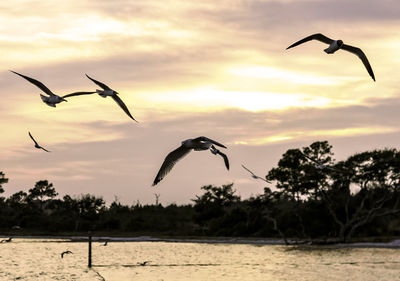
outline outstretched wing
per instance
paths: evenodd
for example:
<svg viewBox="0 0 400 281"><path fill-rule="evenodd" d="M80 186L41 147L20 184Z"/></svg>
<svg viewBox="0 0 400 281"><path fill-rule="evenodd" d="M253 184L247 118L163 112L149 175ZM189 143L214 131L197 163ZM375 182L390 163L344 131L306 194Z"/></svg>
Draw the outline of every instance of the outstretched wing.
<svg viewBox="0 0 400 281"><path fill-rule="evenodd" d="M127 107L124 103L119 97L119 96L115 94L113 95L112 96L113 100L119 105L130 118L137 122L139 122L133 118L129 111Z"/></svg>
<svg viewBox="0 0 400 281"><path fill-rule="evenodd" d="M247 168L242 164L242 167L246 170L253 176L257 177L254 173Z"/></svg>
<svg viewBox="0 0 400 281"><path fill-rule="evenodd" d="M61 97L64 98L75 96L83 95L87 95L92 94L97 92L75 92L70 94L68 94Z"/></svg>
<svg viewBox="0 0 400 281"><path fill-rule="evenodd" d="M35 85L42 90L42 91L51 96L55 95L55 94L51 92L51 90L47 88L44 84L37 80L21 74L11 70L10 71L22 77L27 80L31 83Z"/></svg>
<svg viewBox="0 0 400 281"><path fill-rule="evenodd" d="M327 44L331 44L334 40L331 39L320 33L317 33L304 38L300 40L286 48L286 50L294 47L306 42L313 40L317 40Z"/></svg>
<svg viewBox="0 0 400 281"><path fill-rule="evenodd" d="M194 139L193 138L194 143L196 141L207 141L212 143L218 146L225 148L228 148L222 144L215 141L206 137L202 136Z"/></svg>
<svg viewBox="0 0 400 281"><path fill-rule="evenodd" d="M191 149L187 148L183 146L180 146L180 147L169 153L166 157L155 179L153 183L153 187L154 186L164 178L171 170L176 163L182 158L189 153Z"/></svg>
<svg viewBox="0 0 400 281"><path fill-rule="evenodd" d="M40 147L41 149L47 152L52 152L50 151L49 151L41 146Z"/></svg>
<svg viewBox="0 0 400 281"><path fill-rule="evenodd" d="M30 137L33 141L35 144L35 145L39 145L38 144L31 134L32 133L28 132Z"/></svg>
<svg viewBox="0 0 400 281"><path fill-rule="evenodd" d="M229 161L227 155L223 153L212 145L210 149L211 153L221 155L219 156L223 157L225 165L228 171L229 169Z"/></svg>
<svg viewBox="0 0 400 281"><path fill-rule="evenodd" d="M323 164L316 160L308 156L299 150L298 150L301 155L307 159L317 164L318 165L323 165Z"/></svg>
<svg viewBox="0 0 400 281"><path fill-rule="evenodd" d="M271 182L261 177L256 175L242 164L242 167L250 173L252 173L250 174L254 177L252 178L256 178L264 181L268 183L272 183Z"/></svg>
<svg viewBox="0 0 400 281"><path fill-rule="evenodd" d="M92 78L86 74L85 74L88 78L104 90L111 90L108 86Z"/></svg>
<svg viewBox="0 0 400 281"><path fill-rule="evenodd" d="M217 153L223 157L225 165L228 171L229 169L229 161L227 155L218 150L218 151Z"/></svg>
<svg viewBox="0 0 400 281"><path fill-rule="evenodd" d="M369 74L375 82L375 77L371 66L366 56L363 51L359 48L355 47L345 44L344 43L341 47L341 49L345 50L352 53L356 55L360 58L367 70Z"/></svg>

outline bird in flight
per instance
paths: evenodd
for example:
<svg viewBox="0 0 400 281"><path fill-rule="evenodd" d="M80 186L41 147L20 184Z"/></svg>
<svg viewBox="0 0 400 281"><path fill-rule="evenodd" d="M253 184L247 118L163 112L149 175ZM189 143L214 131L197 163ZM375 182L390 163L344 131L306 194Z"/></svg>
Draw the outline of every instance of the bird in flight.
<svg viewBox="0 0 400 281"><path fill-rule="evenodd" d="M35 144L35 146L33 147L40 149L41 149L47 152L51 152L49 151L38 144L37 142L33 137L30 132L28 132L31 139L32 139Z"/></svg>
<svg viewBox="0 0 400 281"><path fill-rule="evenodd" d="M7 238L9 239L4 239L0 241L0 243L4 243L11 242L12 241L12 237Z"/></svg>
<svg viewBox="0 0 400 281"><path fill-rule="evenodd" d="M212 145L214 145L225 148L227 147L213 140L203 136L197 138L193 139L188 139L182 142L181 146L169 153L166 157L153 183L153 187L164 178L171 170L176 163L190 152L192 149L196 151L201 151L210 149L211 152L216 155L217 154L221 155L224 159L225 165L229 171L229 162L227 156L221 152Z"/></svg>
<svg viewBox="0 0 400 281"><path fill-rule="evenodd" d="M272 183L264 178L260 177L256 175L242 164L242 167L249 172L254 179L259 179L264 181L268 183Z"/></svg>
<svg viewBox="0 0 400 281"><path fill-rule="evenodd" d="M61 253L61 258L63 258L65 254L74 254L70 251L68 250Z"/></svg>
<svg viewBox="0 0 400 281"><path fill-rule="evenodd" d="M339 169L326 165L325 165L318 161L308 156L299 150L299 152L302 156L311 161L314 163L315 163L315 168L323 170L321 169L327 169L340 171Z"/></svg>
<svg viewBox="0 0 400 281"><path fill-rule="evenodd" d="M329 45L329 47L323 50L328 54L332 54L336 52L337 50L341 49L349 52L356 55L360 58L367 70L369 74L375 82L375 77L371 66L366 56L363 51L359 48L345 44L344 44L342 40L335 40L331 39L320 33L317 33L304 38L298 41L286 48L286 50L294 47L306 42L313 40L317 40L321 42L325 43Z"/></svg>
<svg viewBox="0 0 400 281"><path fill-rule="evenodd" d="M74 96L84 95L96 93L97 92L76 92L62 96L59 96L55 94L41 82L37 80L21 74L11 70L10 71L22 77L31 83L35 85L45 93L49 96L40 94L42 101L49 106L54 107L56 107L56 104L61 103L59 102L65 101L67 102L66 98Z"/></svg>
<svg viewBox="0 0 400 281"><path fill-rule="evenodd" d="M102 90L98 90L98 88L96 91L101 97L106 98L107 96L111 96L115 102L119 105L130 118L135 121L137 122L139 121L135 120L129 111L129 110L122 100L120 99L118 95L119 93L113 90L103 83L100 82L92 78L86 74L85 74L89 79L100 87L102 88Z"/></svg>

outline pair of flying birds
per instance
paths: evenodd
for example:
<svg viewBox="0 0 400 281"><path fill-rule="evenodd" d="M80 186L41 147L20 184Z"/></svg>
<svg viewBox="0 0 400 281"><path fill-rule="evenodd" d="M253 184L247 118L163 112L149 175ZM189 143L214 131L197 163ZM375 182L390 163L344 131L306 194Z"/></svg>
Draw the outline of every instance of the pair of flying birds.
<svg viewBox="0 0 400 281"><path fill-rule="evenodd" d="M212 153L221 155L224 159L226 167L229 171L229 164L227 156L215 148L214 144L224 148L226 147L206 137L201 137L194 139L190 139L183 141L181 146L168 154L163 163L153 183L153 186L162 180L179 160L189 153L193 149L196 151L209 149ZM328 44L330 46L324 50L328 54L332 54L341 49L347 51L356 55L360 58L372 79L375 81L375 77L371 66L364 52L359 48L345 44L344 44L342 40L333 40L320 33L317 33L304 38L289 46L287 49L292 48L308 41L315 40ZM303 156L312 161L318 169L330 168L303 154ZM242 164L243 168L249 172L254 179L260 179L268 183L269 181L256 175Z"/></svg>
<svg viewBox="0 0 400 281"><path fill-rule="evenodd" d="M119 93L115 91L103 83L96 80L92 78L86 74L87 78L88 78L103 89L99 90L87 92L76 92L62 96L59 96L55 94L41 82L37 80L27 76L21 74L14 71L10 71L20 76L36 86L44 92L47 96L40 94L42 101L48 105L48 106L55 107L57 106L55 105L64 101L67 102L66 98L83 95L98 93L101 97L105 98L108 96L112 97L114 101L118 104L131 119L137 122L132 116L124 102L120 99L118 95Z"/></svg>

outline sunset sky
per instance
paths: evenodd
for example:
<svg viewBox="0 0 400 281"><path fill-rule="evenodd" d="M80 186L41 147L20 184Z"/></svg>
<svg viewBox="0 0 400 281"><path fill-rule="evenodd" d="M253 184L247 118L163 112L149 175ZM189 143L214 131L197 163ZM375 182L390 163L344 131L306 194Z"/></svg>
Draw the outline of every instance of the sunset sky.
<svg viewBox="0 0 400 281"><path fill-rule="evenodd" d="M0 82L1 92L0 115L1 121L0 168L10 180L4 187L8 196L20 190L29 190L39 180L48 179L62 196L89 193L101 196L110 204L116 196L124 204L155 203L154 193L159 193L161 203L187 203L201 193L200 187L209 184L220 185L234 182L234 187L243 198L262 193L264 184L251 178L241 165L245 165L263 178L287 149L306 146L315 141L329 140L338 161L358 152L387 147L399 148L400 122L400 2L396 0L358 0L194 1L54 0L31 1L17 0L0 2ZM232 170L226 171L222 159L207 152L193 152L180 161L156 188L151 185L166 155L181 144L182 140L203 135L225 144ZM104 99L97 95L73 97L53 108L41 102L39 89L8 70L13 70L39 80L59 95L96 89L96 85L85 77L85 73L116 90L140 124L132 122L111 98ZM328 46L315 41L285 51L286 47L305 36L319 32L363 49L375 73L376 83L371 79L362 63L356 56L342 50L329 56L322 51ZM35 149L28 135L28 131L46 148L53 152L49 153Z"/></svg>

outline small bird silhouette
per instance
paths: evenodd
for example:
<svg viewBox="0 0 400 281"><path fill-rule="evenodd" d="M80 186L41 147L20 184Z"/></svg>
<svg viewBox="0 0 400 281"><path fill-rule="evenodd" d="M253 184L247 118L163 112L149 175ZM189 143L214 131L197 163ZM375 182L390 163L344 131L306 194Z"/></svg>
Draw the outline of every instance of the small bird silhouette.
<svg viewBox="0 0 400 281"><path fill-rule="evenodd" d="M141 266L147 266L145 265L151 261L145 261L143 262L138 262L137 264Z"/></svg>
<svg viewBox="0 0 400 281"><path fill-rule="evenodd" d="M1 240L0 243L4 243L11 242L13 238L14 237L9 237L11 238Z"/></svg>
<svg viewBox="0 0 400 281"><path fill-rule="evenodd" d="M47 152L51 152L49 151L38 144L37 142L33 137L30 132L28 132L30 137L33 141L35 144L35 148L41 149Z"/></svg>
<svg viewBox="0 0 400 281"><path fill-rule="evenodd" d="M314 164L315 162L315 168L323 170L324 169L334 170L339 171L343 171L340 169L336 169L338 168L333 167L323 164L320 162L308 156L300 151L299 152L300 154L307 159L313 162Z"/></svg>
<svg viewBox="0 0 400 281"><path fill-rule="evenodd" d="M268 183L272 183L270 181L266 180L266 179L256 175L242 164L242 167L249 172L254 179L259 179L264 181Z"/></svg>
<svg viewBox="0 0 400 281"><path fill-rule="evenodd" d="M65 254L74 254L70 251L68 250L61 253L61 258L63 258Z"/></svg>

